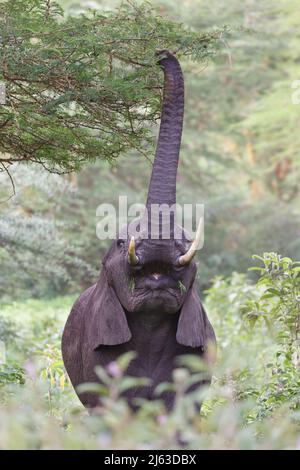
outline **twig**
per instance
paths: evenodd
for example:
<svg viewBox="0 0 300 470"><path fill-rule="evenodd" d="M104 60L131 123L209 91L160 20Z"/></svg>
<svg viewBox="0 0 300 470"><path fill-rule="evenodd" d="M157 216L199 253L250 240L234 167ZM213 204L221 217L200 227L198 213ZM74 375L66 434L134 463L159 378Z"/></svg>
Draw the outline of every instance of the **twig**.
<svg viewBox="0 0 300 470"><path fill-rule="evenodd" d="M8 169L4 164L3 162L0 162L4 170L7 174L10 180L12 186L13 192L6 200L0 201L0 203L5 203L9 201L10 199L16 195L15 185L11 174L10 173Z"/></svg>

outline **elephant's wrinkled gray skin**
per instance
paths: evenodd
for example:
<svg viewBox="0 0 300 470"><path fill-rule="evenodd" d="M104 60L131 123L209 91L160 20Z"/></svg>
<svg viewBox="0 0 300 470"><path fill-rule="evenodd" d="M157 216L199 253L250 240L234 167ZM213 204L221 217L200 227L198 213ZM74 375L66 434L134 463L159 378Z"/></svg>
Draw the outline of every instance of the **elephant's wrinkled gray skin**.
<svg viewBox="0 0 300 470"><path fill-rule="evenodd" d="M172 373L178 356L184 354L193 354L202 357L209 342L215 343L214 333L199 299L195 285L196 265L192 259L180 265L180 257L188 251L191 242L185 234L182 240L175 239L173 229L169 240L147 238L136 240L134 249L130 248L131 230L130 224L122 236L113 243L103 260L103 266L98 282L83 293L75 303L65 326L62 342L63 359L68 373L74 387L85 382L94 382L99 380L94 371L96 364L105 366L127 351L136 351L137 356L131 363L128 370L129 375L151 378L152 384L124 392L131 405L135 396L154 400L154 389L160 382L172 381ZM173 205L176 201L176 179L182 129L184 105L184 84L180 66L176 58L165 50L159 60L165 76L162 116L156 154L148 193L147 212L153 203ZM88 407L97 406L100 398L93 394L81 394L80 398L83 404ZM161 397L167 408L173 407L173 392L164 392ZM130 255L134 250L134 263Z"/></svg>

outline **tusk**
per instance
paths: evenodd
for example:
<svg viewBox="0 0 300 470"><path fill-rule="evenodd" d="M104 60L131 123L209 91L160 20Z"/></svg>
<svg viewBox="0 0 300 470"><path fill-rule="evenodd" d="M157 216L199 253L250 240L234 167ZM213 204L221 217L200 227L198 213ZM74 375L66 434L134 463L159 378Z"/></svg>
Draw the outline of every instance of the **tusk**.
<svg viewBox="0 0 300 470"><path fill-rule="evenodd" d="M180 256L178 261L180 266L181 265L185 265L191 262L193 258L195 255L200 243L202 237L203 229L203 217L201 217L198 225L195 238L187 252L184 255Z"/></svg>
<svg viewBox="0 0 300 470"><path fill-rule="evenodd" d="M132 236L128 247L128 261L130 265L137 265L139 261L139 259L136 255L135 250L135 241L134 236Z"/></svg>

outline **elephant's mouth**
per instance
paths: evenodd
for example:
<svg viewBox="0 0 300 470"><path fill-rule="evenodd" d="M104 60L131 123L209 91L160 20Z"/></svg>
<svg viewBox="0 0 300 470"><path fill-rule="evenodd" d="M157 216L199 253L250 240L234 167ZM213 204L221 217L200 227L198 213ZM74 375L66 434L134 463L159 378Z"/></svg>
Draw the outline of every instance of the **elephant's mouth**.
<svg viewBox="0 0 300 470"><path fill-rule="evenodd" d="M170 275L171 271L171 266L168 264L161 262L150 262L146 264L145 264L141 271L141 275L145 277L152 277L155 279L159 279L161 276L166 275Z"/></svg>
<svg viewBox="0 0 300 470"><path fill-rule="evenodd" d="M176 288L176 282L172 276L172 269L171 265L161 262L152 262L145 264L138 274L138 278L137 283L143 286L152 290L172 288Z"/></svg>

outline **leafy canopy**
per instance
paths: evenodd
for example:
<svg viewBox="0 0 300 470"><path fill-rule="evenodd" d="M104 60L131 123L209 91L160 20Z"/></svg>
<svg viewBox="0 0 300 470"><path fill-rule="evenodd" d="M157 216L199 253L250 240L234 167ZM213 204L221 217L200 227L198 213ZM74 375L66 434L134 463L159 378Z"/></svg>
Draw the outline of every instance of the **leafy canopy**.
<svg viewBox="0 0 300 470"><path fill-rule="evenodd" d="M157 15L149 4L138 5L126 1L115 11L92 11L73 17L65 17L62 8L55 2L47 0L5 1L0 6L0 80L6 85L6 104L0 106L0 162L3 166L16 161L37 162L52 171L70 171L79 169L85 162L99 158L111 161L121 153L134 149L147 155L151 148L152 134L148 127L159 117L161 84L162 80L156 54L156 50L169 49L176 52L178 56L189 55L195 60L203 60L215 53L221 31L217 29L210 33L201 34Z"/></svg>

